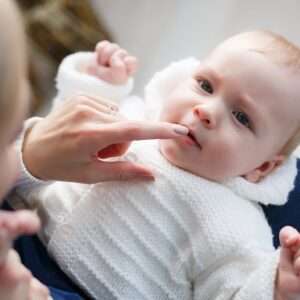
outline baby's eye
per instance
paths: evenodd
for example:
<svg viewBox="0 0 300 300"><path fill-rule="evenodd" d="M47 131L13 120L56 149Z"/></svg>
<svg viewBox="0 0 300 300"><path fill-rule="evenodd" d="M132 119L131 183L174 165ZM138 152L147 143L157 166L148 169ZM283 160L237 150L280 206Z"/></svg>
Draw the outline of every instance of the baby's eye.
<svg viewBox="0 0 300 300"><path fill-rule="evenodd" d="M201 88L201 89L210 94L213 94L213 88L209 81L205 80L198 80L199 85Z"/></svg>
<svg viewBox="0 0 300 300"><path fill-rule="evenodd" d="M250 121L248 117L245 113L238 111L233 111L232 113L234 116L238 121L239 122L243 125L248 128L250 128Z"/></svg>

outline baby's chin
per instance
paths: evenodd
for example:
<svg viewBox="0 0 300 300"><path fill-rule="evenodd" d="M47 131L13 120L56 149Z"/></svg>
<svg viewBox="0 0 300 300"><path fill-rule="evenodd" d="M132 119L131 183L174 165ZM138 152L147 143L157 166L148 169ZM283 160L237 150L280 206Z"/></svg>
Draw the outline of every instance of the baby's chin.
<svg viewBox="0 0 300 300"><path fill-rule="evenodd" d="M175 143L171 140L160 140L159 143L159 148L160 152L164 158L170 162L173 165L180 167L180 163L177 158L176 148L171 144Z"/></svg>
<svg viewBox="0 0 300 300"><path fill-rule="evenodd" d="M182 159L178 153L176 148L176 144L171 140L160 140L159 143L159 148L160 152L165 159L171 164L177 167L195 175L210 181L219 182L219 183L224 181L225 180L230 178L231 177L226 175L228 174L224 174L216 171L217 172L212 172L212 168L193 168L195 167L195 163L191 164L187 163Z"/></svg>
<svg viewBox="0 0 300 300"><path fill-rule="evenodd" d="M199 174L197 174L192 170L189 168L185 161L185 158L181 157L182 153L178 150L176 143L172 140L160 140L159 143L159 148L160 152L165 159L171 164L174 166L184 170L195 175L199 176Z"/></svg>

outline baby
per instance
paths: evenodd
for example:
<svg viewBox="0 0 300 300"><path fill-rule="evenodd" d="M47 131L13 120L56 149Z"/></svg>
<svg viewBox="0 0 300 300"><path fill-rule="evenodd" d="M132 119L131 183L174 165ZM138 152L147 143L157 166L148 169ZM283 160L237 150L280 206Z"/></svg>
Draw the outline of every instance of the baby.
<svg viewBox="0 0 300 300"><path fill-rule="evenodd" d="M259 31L239 34L219 44L202 63L192 58L172 65L154 76L146 90L146 110L158 113L160 120L185 125L189 130L189 135L170 140L138 142L132 145L124 158L150 166L155 174L155 182L109 182L92 185L58 182L37 189L26 195L28 205L36 207L44 223L44 230L41 237L50 252L63 270L94 299L197 299L201 300L220 299L250 300L259 299L300 299L300 234L289 226L280 232L281 249L275 250L272 245L272 233L259 203L284 205L296 174L296 160L290 154L299 142L300 119L299 108L300 50L283 38L272 33ZM59 92L56 104L75 93L104 96L119 102L130 92L132 81L130 77L136 69L136 59L116 45L105 41L98 45L94 54L81 53L68 57L60 67L57 84ZM112 111L106 118L111 121L118 112ZM109 150L99 154L100 158L109 156ZM126 110L130 102L121 105L121 110Z"/></svg>

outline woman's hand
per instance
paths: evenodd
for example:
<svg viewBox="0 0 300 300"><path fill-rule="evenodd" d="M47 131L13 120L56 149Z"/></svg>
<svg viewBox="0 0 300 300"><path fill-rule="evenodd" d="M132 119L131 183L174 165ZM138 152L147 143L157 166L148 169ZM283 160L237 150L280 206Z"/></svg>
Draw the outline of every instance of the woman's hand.
<svg viewBox="0 0 300 300"><path fill-rule="evenodd" d="M30 271L26 269L24 265L21 263L19 255L12 249L10 249L7 254L6 258L2 263L0 267L0 299L11 300L48 300L52 298L50 298L48 288L46 287L33 277Z"/></svg>
<svg viewBox="0 0 300 300"><path fill-rule="evenodd" d="M4 262L11 247L14 239L21 235L28 234L34 234L40 227L40 222L37 216L32 212L25 210L21 210L13 212L0 210L0 269L3 262Z"/></svg>
<svg viewBox="0 0 300 300"><path fill-rule="evenodd" d="M21 263L19 255L11 248L13 240L20 235L25 234L33 234L39 229L40 225L39 219L37 217L34 213L27 211L10 212L0 211L0 299L11 300L33 300L35 299L46 300L50 299L48 289L32 276L31 272Z"/></svg>
<svg viewBox="0 0 300 300"><path fill-rule="evenodd" d="M151 171L144 166L125 161L111 162L105 162L98 159L124 154L131 141L146 139L167 139L179 137L188 133L188 129L176 124L152 122L125 121L120 115L116 105L104 99L94 99L84 96L77 96L66 102L37 123L25 136L23 146L23 159L27 168L34 176L46 180L61 180L88 183L94 183L102 181L119 180L135 178L153 178Z"/></svg>

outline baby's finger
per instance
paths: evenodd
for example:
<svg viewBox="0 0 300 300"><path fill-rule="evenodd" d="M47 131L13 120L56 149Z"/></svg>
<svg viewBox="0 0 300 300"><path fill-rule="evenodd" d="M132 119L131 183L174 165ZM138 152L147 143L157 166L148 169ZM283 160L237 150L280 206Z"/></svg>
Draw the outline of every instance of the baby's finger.
<svg viewBox="0 0 300 300"><path fill-rule="evenodd" d="M95 52L98 52L102 50L106 45L110 43L110 42L106 40L101 40L103 41L98 42L95 47Z"/></svg>
<svg viewBox="0 0 300 300"><path fill-rule="evenodd" d="M100 65L104 66L108 66L110 65L110 61L111 57L116 51L120 49L120 48L117 44L109 43L103 48L99 57L98 61L100 61Z"/></svg>
<svg viewBox="0 0 300 300"><path fill-rule="evenodd" d="M290 226L284 226L280 231L279 235L280 245L283 247L290 247L294 245L298 240L299 235L298 231L294 228Z"/></svg>
<svg viewBox="0 0 300 300"><path fill-rule="evenodd" d="M124 49L121 48L119 49L113 54L119 57L123 62L124 58L128 56L128 52Z"/></svg>
<svg viewBox="0 0 300 300"><path fill-rule="evenodd" d="M295 272L299 277L300 275L300 249L298 249L294 257L294 265L293 263Z"/></svg>
<svg viewBox="0 0 300 300"><path fill-rule="evenodd" d="M136 71L138 67L138 62L136 57L132 56L128 56L124 58L124 62L126 66L128 76L129 76L133 75Z"/></svg>
<svg viewBox="0 0 300 300"><path fill-rule="evenodd" d="M98 64L101 65L101 58L100 60L102 53L103 49L109 44L110 44L110 42L106 40L104 40L98 43L97 44L95 48L96 58Z"/></svg>
<svg viewBox="0 0 300 300"><path fill-rule="evenodd" d="M122 75L122 76L127 74L126 69L126 67L124 63L119 57L115 56L113 56L111 60L111 66L113 73L114 71L115 76L119 76Z"/></svg>
<svg viewBox="0 0 300 300"><path fill-rule="evenodd" d="M114 52L112 56L111 55L110 65L114 67L122 67L122 69L126 70L125 63L124 64L124 59L127 55L127 52L123 49L119 49L115 52Z"/></svg>

